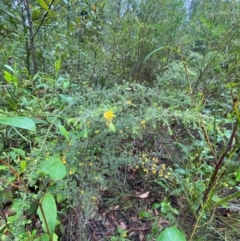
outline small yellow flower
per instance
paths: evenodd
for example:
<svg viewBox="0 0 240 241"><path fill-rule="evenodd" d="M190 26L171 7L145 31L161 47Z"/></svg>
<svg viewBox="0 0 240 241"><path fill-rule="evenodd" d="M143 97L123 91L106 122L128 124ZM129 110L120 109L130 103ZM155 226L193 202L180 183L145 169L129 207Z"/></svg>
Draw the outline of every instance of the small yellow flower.
<svg viewBox="0 0 240 241"><path fill-rule="evenodd" d="M156 170L154 169L152 169L152 173L155 174L156 174Z"/></svg>
<svg viewBox="0 0 240 241"><path fill-rule="evenodd" d="M89 164L91 167L93 165L91 161Z"/></svg>
<svg viewBox="0 0 240 241"><path fill-rule="evenodd" d="M95 134L98 134L100 131L101 130L95 130Z"/></svg>
<svg viewBox="0 0 240 241"><path fill-rule="evenodd" d="M80 194L84 194L84 190L79 191L82 193Z"/></svg>
<svg viewBox="0 0 240 241"><path fill-rule="evenodd" d="M63 155L62 159L62 163L65 164L67 163L65 157Z"/></svg>
<svg viewBox="0 0 240 241"><path fill-rule="evenodd" d="M131 105L133 103L131 102L133 101L130 100L126 101L127 106L128 105Z"/></svg>
<svg viewBox="0 0 240 241"><path fill-rule="evenodd" d="M104 118L109 122L111 122L114 117L114 115L113 111L109 110L109 111L104 112Z"/></svg>
<svg viewBox="0 0 240 241"><path fill-rule="evenodd" d="M142 122L141 120L141 125L145 125L146 121L144 119Z"/></svg>
<svg viewBox="0 0 240 241"><path fill-rule="evenodd" d="M163 177L164 175L162 171L159 172L159 177Z"/></svg>

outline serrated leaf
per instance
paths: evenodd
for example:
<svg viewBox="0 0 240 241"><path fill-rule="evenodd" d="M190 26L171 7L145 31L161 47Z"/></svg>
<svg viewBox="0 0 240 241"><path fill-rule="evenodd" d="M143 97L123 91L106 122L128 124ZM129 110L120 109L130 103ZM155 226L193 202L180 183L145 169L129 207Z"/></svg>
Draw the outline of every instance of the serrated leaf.
<svg viewBox="0 0 240 241"><path fill-rule="evenodd" d="M57 220L57 209L56 204L54 198L50 193L46 193L42 199L41 202L41 209L39 206L37 212L42 223L42 226L45 232L47 232L47 226L51 236L51 241L53 236ZM44 214L45 220L43 217Z"/></svg>
<svg viewBox="0 0 240 241"><path fill-rule="evenodd" d="M171 227L166 229L158 236L157 241L170 241L168 240L175 241L186 241L186 239L183 233L176 227Z"/></svg>
<svg viewBox="0 0 240 241"><path fill-rule="evenodd" d="M16 116L14 117L0 117L0 124L2 124L16 127L26 129L31 131L35 131L36 129L35 123L31 119L27 117Z"/></svg>

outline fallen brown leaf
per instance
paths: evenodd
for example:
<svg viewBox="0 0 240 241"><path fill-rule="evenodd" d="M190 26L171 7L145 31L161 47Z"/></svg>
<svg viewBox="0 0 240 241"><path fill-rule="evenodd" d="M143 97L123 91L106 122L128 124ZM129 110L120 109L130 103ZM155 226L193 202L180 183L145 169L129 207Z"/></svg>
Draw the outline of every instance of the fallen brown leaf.
<svg viewBox="0 0 240 241"><path fill-rule="evenodd" d="M118 226L120 226L122 230L126 230L127 228L126 224L124 222L120 222L120 225Z"/></svg>
<svg viewBox="0 0 240 241"><path fill-rule="evenodd" d="M145 237L143 232L141 232L143 231L139 232L139 240L142 241L144 240L144 236Z"/></svg>
<svg viewBox="0 0 240 241"><path fill-rule="evenodd" d="M147 192L137 196L139 198L143 199L148 197L150 192L149 191Z"/></svg>
<svg viewBox="0 0 240 241"><path fill-rule="evenodd" d="M130 217L130 218L132 222L136 222L140 219L136 216L132 216L134 217Z"/></svg>

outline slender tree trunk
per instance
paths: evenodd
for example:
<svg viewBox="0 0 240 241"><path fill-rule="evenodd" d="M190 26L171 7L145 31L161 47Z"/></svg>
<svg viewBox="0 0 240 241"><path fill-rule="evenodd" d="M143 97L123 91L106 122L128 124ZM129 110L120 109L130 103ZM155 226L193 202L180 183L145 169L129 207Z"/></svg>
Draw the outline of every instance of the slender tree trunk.
<svg viewBox="0 0 240 241"><path fill-rule="evenodd" d="M37 66L36 55L34 39L34 35L32 19L30 5L29 0L24 0L25 10L26 8L27 14L27 18L29 29L29 42L31 55L32 59L33 69L33 74L36 74L38 69Z"/></svg>

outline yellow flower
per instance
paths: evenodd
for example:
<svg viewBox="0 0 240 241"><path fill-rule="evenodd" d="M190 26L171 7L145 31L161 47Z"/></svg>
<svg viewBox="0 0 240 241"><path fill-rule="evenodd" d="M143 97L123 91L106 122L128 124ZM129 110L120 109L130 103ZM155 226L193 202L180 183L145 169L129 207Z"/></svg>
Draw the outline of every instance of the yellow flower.
<svg viewBox="0 0 240 241"><path fill-rule="evenodd" d="M142 122L141 120L141 125L145 125L146 121L144 119Z"/></svg>
<svg viewBox="0 0 240 241"><path fill-rule="evenodd" d="M131 100L130 100L126 101L127 106L128 105L131 105L132 104Z"/></svg>
<svg viewBox="0 0 240 241"><path fill-rule="evenodd" d="M67 163L64 155L62 158L62 163L65 164Z"/></svg>
<svg viewBox="0 0 240 241"><path fill-rule="evenodd" d="M109 110L109 111L104 112L104 118L108 121L106 122L111 122L114 117L114 115L113 111Z"/></svg>

